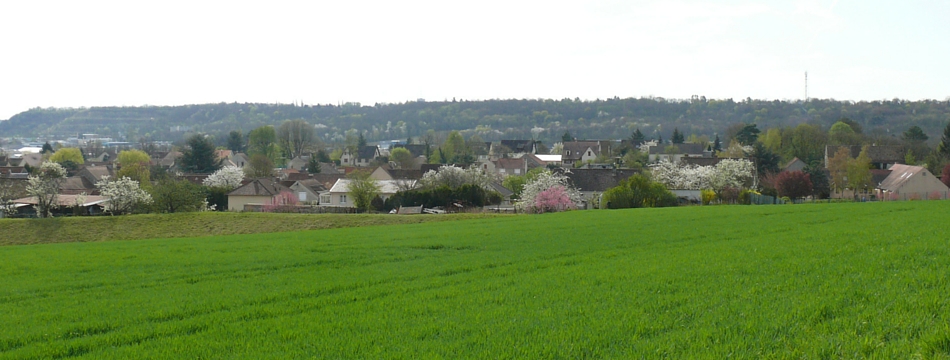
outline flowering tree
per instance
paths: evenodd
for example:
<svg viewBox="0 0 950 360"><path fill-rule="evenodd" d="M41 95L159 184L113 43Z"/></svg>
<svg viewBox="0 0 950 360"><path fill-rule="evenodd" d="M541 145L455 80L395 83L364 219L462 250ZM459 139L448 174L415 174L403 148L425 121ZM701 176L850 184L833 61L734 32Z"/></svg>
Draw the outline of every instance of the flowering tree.
<svg viewBox="0 0 950 360"><path fill-rule="evenodd" d="M452 165L440 166L438 171L429 171L424 174L419 183L424 189L434 189L445 185L451 189L456 189L466 184L470 184L475 185L487 190L492 190L490 185L493 179L490 175L484 173L475 166L465 169Z"/></svg>
<svg viewBox="0 0 950 360"><path fill-rule="evenodd" d="M288 191L283 191L271 198L263 207L263 212L291 212L299 202L297 197L292 193Z"/></svg>
<svg viewBox="0 0 950 360"><path fill-rule="evenodd" d="M674 163L664 159L650 168L653 176L653 180L662 184L670 189L692 190L711 189L710 179L715 168L709 166L683 165L678 163Z"/></svg>
<svg viewBox="0 0 950 360"><path fill-rule="evenodd" d="M153 202L150 194L141 188L138 182L128 177L123 177L117 180L110 181L107 176L103 176L101 181L97 182L96 185L102 195L110 199L107 205L107 211L114 215L116 214L131 213L138 205L149 205Z"/></svg>
<svg viewBox="0 0 950 360"><path fill-rule="evenodd" d="M715 167L710 176L709 181L710 188L720 196L723 190L727 188L741 189L753 178L755 171L755 166L751 161L744 159L722 159Z"/></svg>
<svg viewBox="0 0 950 360"><path fill-rule="evenodd" d="M48 217L52 215L51 212L52 208L57 205L57 201L61 182L66 177L67 171L62 165L54 162L45 161L35 173L28 178L28 182L26 190L29 195L35 197L37 201L37 217Z"/></svg>
<svg viewBox="0 0 950 360"><path fill-rule="evenodd" d="M556 185L548 189L542 191L535 196L534 208L537 213L551 212L557 212L572 209L576 207L565 187L558 185Z"/></svg>
<svg viewBox="0 0 950 360"><path fill-rule="evenodd" d="M234 166L226 166L216 171L206 178L204 179L203 184L209 187L218 187L232 189L239 187L244 179L245 172L241 168Z"/></svg>
<svg viewBox="0 0 950 360"><path fill-rule="evenodd" d="M515 205L526 212L535 213L572 209L581 201L581 196L579 192L569 185L567 176L560 174L556 174L550 171L546 170L540 173L532 180L524 185L521 195L521 200ZM538 204L561 204L564 206L557 210L554 208L539 208ZM565 205L563 200L565 196L570 206Z"/></svg>

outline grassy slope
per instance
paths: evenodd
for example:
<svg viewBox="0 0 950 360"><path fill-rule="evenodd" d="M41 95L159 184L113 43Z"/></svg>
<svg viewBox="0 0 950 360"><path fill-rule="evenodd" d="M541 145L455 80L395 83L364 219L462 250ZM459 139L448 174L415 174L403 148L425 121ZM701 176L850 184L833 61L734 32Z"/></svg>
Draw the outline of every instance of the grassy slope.
<svg viewBox="0 0 950 360"><path fill-rule="evenodd" d="M146 239L188 237L215 235L252 234L378 225L404 224L493 217L506 215L474 214L427 215L407 216L378 215L302 214L237 213L206 212L200 213L155 214L126 216L74 217L43 219L0 219L0 245L11 245Z"/></svg>
<svg viewBox="0 0 950 360"><path fill-rule="evenodd" d="M51 358L79 355L94 358L188 357L265 358L319 357L396 358L658 358L801 358L872 358L947 357L950 353L950 237L945 229L950 202L907 202L899 203L679 208L617 211L590 211L439 223L186 239L0 247L0 358Z"/></svg>

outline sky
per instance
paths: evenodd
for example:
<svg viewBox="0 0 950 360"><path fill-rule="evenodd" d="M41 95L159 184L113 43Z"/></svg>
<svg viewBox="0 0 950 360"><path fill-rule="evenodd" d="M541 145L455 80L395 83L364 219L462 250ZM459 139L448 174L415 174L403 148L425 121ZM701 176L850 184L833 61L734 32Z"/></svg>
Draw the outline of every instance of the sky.
<svg viewBox="0 0 950 360"><path fill-rule="evenodd" d="M806 70L808 74L808 97L846 100L947 99L950 95L949 1L811 0L765 1L656 0L578 1L545 0L405 1L147 1L37 1L6 1L0 4L0 120L34 107L177 105L222 102L333 104L344 102L395 103L415 100L560 98L657 97L684 99L696 94L707 98L804 99Z"/></svg>

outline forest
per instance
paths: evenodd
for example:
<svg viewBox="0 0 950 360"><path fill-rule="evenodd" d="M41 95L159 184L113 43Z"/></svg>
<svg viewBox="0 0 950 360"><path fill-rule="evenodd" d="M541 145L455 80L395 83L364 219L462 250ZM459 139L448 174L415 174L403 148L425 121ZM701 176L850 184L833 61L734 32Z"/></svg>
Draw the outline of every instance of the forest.
<svg viewBox="0 0 950 360"><path fill-rule="evenodd" d="M720 134L728 139L730 126L738 124L756 124L761 130L810 124L826 131L838 120L845 118L862 127L865 135L881 139L889 137L898 138L910 127L917 126L932 140L938 138L950 117L950 100L909 101L900 99L856 102L830 99L811 99L807 101L708 99L696 95L690 99L666 99L657 97L600 99L587 101L578 99L542 99L414 101L402 103L365 105L358 103L331 105L225 103L173 106L63 108L33 108L0 122L0 137L25 137L64 138L83 133L96 133L119 141L162 140L181 142L194 132L214 135L218 144L224 144L230 131L239 130L245 133L262 125L278 125L287 119L301 119L313 125L320 140L326 143L342 143L348 133L362 133L369 142L422 136L430 130L443 135L456 129L467 137L475 134L487 141L506 139L534 139L549 143L559 141L566 131L577 139L619 139L628 137L638 128L648 138L670 139L675 129L681 134L713 137Z"/></svg>

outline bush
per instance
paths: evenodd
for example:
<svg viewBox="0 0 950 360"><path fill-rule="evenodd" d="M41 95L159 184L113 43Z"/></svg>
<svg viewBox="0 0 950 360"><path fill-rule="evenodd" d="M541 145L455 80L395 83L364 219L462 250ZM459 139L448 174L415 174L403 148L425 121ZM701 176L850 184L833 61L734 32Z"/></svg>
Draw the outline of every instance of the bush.
<svg viewBox="0 0 950 360"><path fill-rule="evenodd" d="M752 190L744 189L739 192L738 197L738 203L744 205L750 205L751 203L751 199L753 194L757 194L756 192Z"/></svg>
<svg viewBox="0 0 950 360"><path fill-rule="evenodd" d="M734 187L726 187L722 189L719 195L720 202L727 204L735 204L739 197L739 189Z"/></svg>
<svg viewBox="0 0 950 360"><path fill-rule="evenodd" d="M707 189L708 190L701 190L701 200L703 205L708 205L712 203L715 200L716 196L715 192Z"/></svg>
<svg viewBox="0 0 950 360"><path fill-rule="evenodd" d="M666 207L679 205L676 196L663 185L659 183L652 181L645 176L638 174L624 180L616 187L607 190L604 194L603 201L607 203L607 208L612 209L652 207Z"/></svg>

